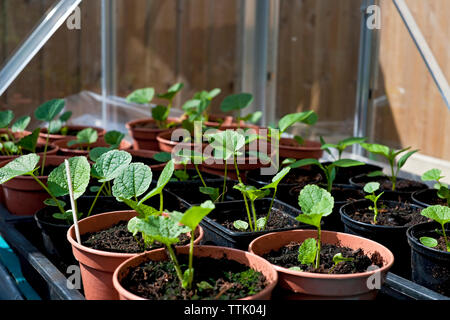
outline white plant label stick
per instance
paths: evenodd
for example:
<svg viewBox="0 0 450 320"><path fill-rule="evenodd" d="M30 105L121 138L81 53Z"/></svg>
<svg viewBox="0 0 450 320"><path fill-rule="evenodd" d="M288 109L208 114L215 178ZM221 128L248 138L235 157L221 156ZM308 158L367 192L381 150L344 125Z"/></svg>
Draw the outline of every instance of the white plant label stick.
<svg viewBox="0 0 450 320"><path fill-rule="evenodd" d="M75 208L74 196L73 191L71 177L69 163L67 159L66 158L65 163L66 173L69 191L70 198L72 211L74 224L77 241L80 245L82 243L81 242L78 224L77 215Z"/></svg>

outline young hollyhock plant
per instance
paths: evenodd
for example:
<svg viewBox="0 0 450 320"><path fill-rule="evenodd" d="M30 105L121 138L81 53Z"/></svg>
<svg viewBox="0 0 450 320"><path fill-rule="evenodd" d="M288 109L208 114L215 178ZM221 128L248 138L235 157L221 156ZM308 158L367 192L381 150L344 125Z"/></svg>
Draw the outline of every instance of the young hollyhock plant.
<svg viewBox="0 0 450 320"><path fill-rule="evenodd" d="M329 192L315 185L307 185L302 190L299 195L298 201L302 211L302 213L295 219L301 222L313 226L317 228L317 239L311 238L305 240L300 247L298 259L301 264L314 264L315 268L319 268L320 264L321 236L321 219L331 214L334 206L334 199Z"/></svg>
<svg viewBox="0 0 450 320"><path fill-rule="evenodd" d="M437 205L431 206L426 208L421 211L421 215L422 215L435 221L441 225L442 231L435 230L437 233L443 236L446 247L447 252L450 252L450 242L446 234L445 229L445 224L450 223L450 208L446 206ZM438 242L436 239L429 237L422 237L418 240L424 245L428 247L432 247L433 248L438 246Z"/></svg>
<svg viewBox="0 0 450 320"><path fill-rule="evenodd" d="M152 211L147 211L143 214L131 219L128 224L128 230L134 234L141 233L146 243L152 243L155 241L162 243L167 249L171 260L172 261L181 285L185 290L191 290L194 277L193 257L194 251L194 234L195 230L205 216L209 214L216 206L209 200L198 206L194 206L188 209L184 214L180 212L173 212L166 216L161 215L157 210ZM180 234L191 232L191 237L189 253L189 262L188 267L183 273L183 271L175 253L173 247L179 240Z"/></svg>
<svg viewBox="0 0 450 320"><path fill-rule="evenodd" d="M444 183L439 181L445 177L441 175L442 171L438 169L431 169L423 174L421 178L422 181L436 181L434 187L437 191L437 193L438 197L446 201L447 202L447 206L450 206L450 190L447 184Z"/></svg>
<svg viewBox="0 0 450 320"><path fill-rule="evenodd" d="M335 160L340 160L345 149L353 145L363 143L367 138L354 137L350 137L342 140L340 141L336 144L326 143L322 136L321 138L320 136L321 144L322 144L321 149L327 152L330 156L334 156L330 149L336 149L338 153L338 158Z"/></svg>
<svg viewBox="0 0 450 320"><path fill-rule="evenodd" d="M373 221L375 225L377 222L378 213L377 202L384 192L379 193L381 194L376 195L375 192L380 189L380 184L377 182L370 182L365 185L363 190L367 193L369 193L369 195L365 196L365 198L373 202L373 206L368 207L374 212L374 219Z"/></svg>

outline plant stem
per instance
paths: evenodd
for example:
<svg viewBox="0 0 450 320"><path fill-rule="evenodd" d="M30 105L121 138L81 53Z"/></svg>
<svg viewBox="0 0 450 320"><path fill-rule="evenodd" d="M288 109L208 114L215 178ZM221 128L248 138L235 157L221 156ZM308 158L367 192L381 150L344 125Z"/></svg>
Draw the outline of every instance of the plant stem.
<svg viewBox="0 0 450 320"><path fill-rule="evenodd" d="M196 164L194 164L196 170L198 175L199 175L200 178L204 187L207 188L207 186L198 168L198 165Z"/></svg>
<svg viewBox="0 0 450 320"><path fill-rule="evenodd" d="M446 246L447 251L450 252L450 244L448 243L447 236L446 236L444 224L442 224L442 227L444 239Z"/></svg>
<svg viewBox="0 0 450 320"><path fill-rule="evenodd" d="M253 219L254 227L255 231L259 231L259 229L257 225L257 221L256 210L254 205L254 201L253 200L249 200L251 201L251 205L253 214Z"/></svg>
<svg viewBox="0 0 450 320"><path fill-rule="evenodd" d="M396 175L394 171L394 165L393 160L389 160L390 165L391 169L391 179L390 179L392 183L392 191L395 191L396 181Z"/></svg>
<svg viewBox="0 0 450 320"><path fill-rule="evenodd" d="M269 210L266 217L265 223L263 229L264 230L265 230L268 222L270 218L271 211L273 206L274 201L277 191L277 187L275 187L273 195L269 209Z"/></svg>
<svg viewBox="0 0 450 320"><path fill-rule="evenodd" d="M190 289L192 288L193 276L193 272L191 272L193 269L193 262L194 244L195 230L192 230L191 233L190 245L189 254L189 269L190 275L189 279L188 288L186 289Z"/></svg>
<svg viewBox="0 0 450 320"><path fill-rule="evenodd" d="M225 164L224 179L222 193L222 200L220 201L224 202L225 194L226 185L227 177L227 160L225 160Z"/></svg>
<svg viewBox="0 0 450 320"><path fill-rule="evenodd" d="M175 269L178 276L181 284L183 281L183 275L179 264L175 254L173 250L171 245L167 245L168 252L171 259L174 264Z"/></svg>
<svg viewBox="0 0 450 320"><path fill-rule="evenodd" d="M96 195L96 196L91 206L87 215L87 217L89 217L95 205L100 193L101 193L102 190L106 183L107 182L103 182L103 183L100 188Z"/></svg>
<svg viewBox="0 0 450 320"><path fill-rule="evenodd" d="M374 203L374 222L376 225L377 221L377 217L378 213L377 206L377 200L375 200ZM375 196L375 192L373 192L374 197Z"/></svg>
<svg viewBox="0 0 450 320"><path fill-rule="evenodd" d="M315 264L316 269L318 269L320 265L320 259L321 243L321 228L319 224L318 231L318 242L317 246L318 246L317 250L316 261L316 266Z"/></svg>
<svg viewBox="0 0 450 320"><path fill-rule="evenodd" d="M252 231L254 231L254 229L252 225L251 217L249 208L246 195L244 194L246 193L242 193L243 195L244 200L246 209L247 212L250 229ZM237 175L239 183L243 185L242 181L240 177L239 170L237 164L236 158L234 154L233 155L233 160Z"/></svg>
<svg viewBox="0 0 450 320"><path fill-rule="evenodd" d="M241 184L242 182L239 171L236 158L234 154L233 155L233 160L236 171L236 172L238 179L238 180Z"/></svg>
<svg viewBox="0 0 450 320"><path fill-rule="evenodd" d="M41 166L42 166L41 171L41 176L45 175L44 174L45 165L46 159L46 155L48 146L49 138L49 134L47 131L46 140L46 141L44 149L43 160Z"/></svg>
<svg viewBox="0 0 450 320"><path fill-rule="evenodd" d="M164 209L163 202L163 193L161 190L160 195L160 213L162 214Z"/></svg>
<svg viewBox="0 0 450 320"><path fill-rule="evenodd" d="M36 182L47 192L54 201L57 206L62 214L65 214L65 210L63 209L59 203L59 202L53 195L47 187L32 173L28 174L33 177Z"/></svg>

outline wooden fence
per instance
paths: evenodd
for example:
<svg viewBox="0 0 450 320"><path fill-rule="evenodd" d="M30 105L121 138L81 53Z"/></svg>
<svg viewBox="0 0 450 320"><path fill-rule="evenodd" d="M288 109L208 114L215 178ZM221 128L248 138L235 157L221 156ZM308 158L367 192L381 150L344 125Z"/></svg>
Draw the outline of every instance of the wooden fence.
<svg viewBox="0 0 450 320"><path fill-rule="evenodd" d="M176 81L185 82L185 88L180 100L185 100L198 90L218 87L223 91L218 101L229 94L238 91L240 82L239 41L240 23L239 14L244 0L118 0L117 21L117 60L118 94L124 96L134 89L145 86L153 86L160 92ZM331 136L330 139L352 134L357 77L361 0L280 0L280 6L276 106L276 116L280 117L285 113L312 108L318 112L322 123L318 128L319 133ZM446 108L391 0L380 0L382 19L378 87L373 96L380 98L374 112L373 140L397 147L410 145L428 155L450 160L450 113ZM82 19L81 30L60 29L0 99L1 108L13 107L18 115L29 114L31 109L48 99L70 95L85 90L100 92L100 0L87 0L81 5ZM4 61L27 35L54 0L0 0L0 61ZM446 75L450 76L450 63L448 46L450 33L450 23L447 18L450 8L450 0L407 0L411 9ZM219 109L216 101L213 110Z"/></svg>

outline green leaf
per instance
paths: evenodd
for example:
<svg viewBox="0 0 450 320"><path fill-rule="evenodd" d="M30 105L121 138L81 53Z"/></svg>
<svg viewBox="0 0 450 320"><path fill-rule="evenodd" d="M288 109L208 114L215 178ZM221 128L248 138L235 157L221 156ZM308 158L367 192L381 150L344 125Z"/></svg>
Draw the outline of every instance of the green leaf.
<svg viewBox="0 0 450 320"><path fill-rule="evenodd" d="M8 152L11 154L17 154L19 151L18 147L16 146L14 142L10 141L8 141L3 143L3 148Z"/></svg>
<svg viewBox="0 0 450 320"><path fill-rule="evenodd" d="M320 167L322 166L320 162L316 159L302 159L300 160L299 160L290 165L289 167L294 168L296 168L304 166L312 165L316 165Z"/></svg>
<svg viewBox="0 0 450 320"><path fill-rule="evenodd" d="M304 215L316 214L322 216L327 216L332 212L334 204L334 199L329 192L321 188L316 185L306 185L301 191L299 195L298 201Z"/></svg>
<svg viewBox="0 0 450 320"><path fill-rule="evenodd" d="M304 141L304 139L300 136L294 136L294 140L299 144L297 145L303 145Z"/></svg>
<svg viewBox="0 0 450 320"><path fill-rule="evenodd" d="M421 215L422 215L428 218L432 219L442 225L446 224L446 223L450 222L450 207L439 205L435 205L426 208L421 211Z"/></svg>
<svg viewBox="0 0 450 320"><path fill-rule="evenodd" d="M242 231L246 231L248 229L249 225L247 222L241 220L237 220L233 222L233 226L238 230Z"/></svg>
<svg viewBox="0 0 450 320"><path fill-rule="evenodd" d="M63 99L54 99L44 103L35 110L35 116L38 120L46 122L49 122L53 120L64 108L65 104L65 100Z"/></svg>
<svg viewBox="0 0 450 320"><path fill-rule="evenodd" d="M365 165L363 162L350 159L339 159L331 164L337 167L349 167Z"/></svg>
<svg viewBox="0 0 450 320"><path fill-rule="evenodd" d="M435 239L430 237L420 237L420 241L424 246L432 248L437 247L438 243L439 242Z"/></svg>
<svg viewBox="0 0 450 320"><path fill-rule="evenodd" d="M281 119L278 124L280 132L281 133L283 133L291 126L296 123L304 123L310 125L314 125L317 121L317 114L313 111L307 111L303 112L290 114L287 115L282 118Z"/></svg>
<svg viewBox="0 0 450 320"><path fill-rule="evenodd" d="M382 176L386 175L382 172L384 171L374 171L369 173L368 172L367 177L376 177Z"/></svg>
<svg viewBox="0 0 450 320"><path fill-rule="evenodd" d="M296 271L303 271L300 267L294 266L295 267L290 267L289 270Z"/></svg>
<svg viewBox="0 0 450 320"><path fill-rule="evenodd" d="M142 88L144 89L140 89L136 90L129 95L127 96L126 100L129 102L139 104L147 104L151 102L155 94L155 92L154 88Z"/></svg>
<svg viewBox="0 0 450 320"><path fill-rule="evenodd" d="M424 181L439 181L444 176L441 176L442 171L438 169L432 169L427 171L422 175L421 180Z"/></svg>
<svg viewBox="0 0 450 320"><path fill-rule="evenodd" d="M309 265L313 264L316 258L318 248L316 239L312 238L307 238L309 239L304 240L302 244L299 248L298 255L298 260L301 264L305 265Z"/></svg>
<svg viewBox="0 0 450 320"><path fill-rule="evenodd" d="M17 144L17 145L30 152L33 152L33 154L36 150L36 146L39 138L40 128L38 128L34 130L31 135L26 136L20 140Z"/></svg>
<svg viewBox="0 0 450 320"><path fill-rule="evenodd" d="M220 194L220 190L219 188L207 187L199 187L199 191L204 194L210 196L210 197L212 201L216 201L219 198Z"/></svg>
<svg viewBox="0 0 450 320"><path fill-rule="evenodd" d="M184 84L182 83L176 83L169 88L167 92L163 94L159 94L158 97L167 100L172 100L176 94L180 91L181 91L184 86Z"/></svg>
<svg viewBox="0 0 450 320"><path fill-rule="evenodd" d="M399 169L403 167L408 159L415 153L419 151L420 150L415 150L411 151L402 156L400 159L397 163L397 168Z"/></svg>
<svg viewBox="0 0 450 320"><path fill-rule="evenodd" d="M376 154L384 156L387 158L389 158L389 151L390 151L389 147L380 144L376 144L362 143L361 146L368 151L374 154Z"/></svg>
<svg viewBox="0 0 450 320"><path fill-rule="evenodd" d="M93 148L89 153L89 158L93 161L95 162L96 161L104 154L112 150L114 150L110 147L95 147L97 148Z"/></svg>
<svg viewBox="0 0 450 320"><path fill-rule="evenodd" d="M380 188L380 183L376 182L369 182L363 188L366 193L372 193L376 191Z"/></svg>
<svg viewBox="0 0 450 320"><path fill-rule="evenodd" d="M246 116L238 119L241 120L242 120L246 122L253 123L257 123L261 118L263 114L261 111L257 111L249 114Z"/></svg>
<svg viewBox="0 0 450 320"><path fill-rule="evenodd" d="M106 143L114 147L114 148L118 148L119 147L122 140L124 139L125 135L122 133L118 131L112 130L113 131L109 131L105 134L104 139Z"/></svg>
<svg viewBox="0 0 450 320"><path fill-rule="evenodd" d="M13 111L9 110L5 110L7 111L0 111L0 128L7 128L13 119L14 118L14 114Z"/></svg>
<svg viewBox="0 0 450 320"><path fill-rule="evenodd" d="M86 190L90 180L90 166L87 158L83 156L69 158L68 159L74 197L76 199L83 195ZM64 162L51 172L48 178L48 187L52 194L56 197L64 196L69 194L69 190L67 178L66 171L65 163Z"/></svg>
<svg viewBox="0 0 450 320"><path fill-rule="evenodd" d="M58 119L56 119L51 121L50 122L48 128L48 133L51 134L56 134L61 131L63 123Z"/></svg>
<svg viewBox="0 0 450 320"><path fill-rule="evenodd" d="M116 150L112 150L100 156L95 163L92 168L92 175L100 180L98 182L105 182L113 180L120 175L125 168L131 163L132 157L128 152Z"/></svg>
<svg viewBox="0 0 450 320"><path fill-rule="evenodd" d="M87 128L82 130L77 133L77 139L75 140L69 141L66 145L71 146L78 144L92 144L96 142L98 138L98 132L92 128Z"/></svg>
<svg viewBox="0 0 450 320"><path fill-rule="evenodd" d="M66 203L64 201L58 200L57 199L57 203L53 198L49 198L44 201L44 204L48 206L57 207L58 205L58 204L63 208L65 207Z"/></svg>
<svg viewBox="0 0 450 320"><path fill-rule="evenodd" d="M296 220L302 223L314 226L317 228L319 228L321 223L322 215L320 214L315 214L311 213L309 214L300 214L300 215L296 217Z"/></svg>
<svg viewBox="0 0 450 320"><path fill-rule="evenodd" d="M257 230L263 230L266 225L266 217L262 217L258 219L257 218L256 225Z"/></svg>
<svg viewBox="0 0 450 320"><path fill-rule="evenodd" d="M154 196L161 193L165 187L172 177L174 170L174 164L173 160L170 160L166 165L161 174L158 180L157 185L154 189L149 192L140 202L141 203L145 202L145 201Z"/></svg>
<svg viewBox="0 0 450 320"><path fill-rule="evenodd" d="M163 121L167 120L168 116L169 116L170 110L168 107L160 105L158 105L152 109L152 118L155 120L159 121Z"/></svg>
<svg viewBox="0 0 450 320"><path fill-rule="evenodd" d="M150 206L144 204L140 204L137 202L133 200L129 199L121 199L120 201L124 203L132 209L136 211L138 213L138 217L142 219L145 219L150 216L160 215L161 213L160 211Z"/></svg>
<svg viewBox="0 0 450 320"><path fill-rule="evenodd" d="M187 268L189 269L186 269L183 275L182 286L185 289L187 289L189 285L194 274L194 270L193 268L191 269Z"/></svg>
<svg viewBox="0 0 450 320"><path fill-rule="evenodd" d="M245 146L245 137L241 134L236 131L230 130L220 131L216 133L208 135L207 136L210 142L210 146L215 150L214 157L219 158L226 160L234 155L241 149Z"/></svg>
<svg viewBox="0 0 450 320"><path fill-rule="evenodd" d="M156 154L153 156L153 159L159 162L164 163L165 163L171 160L172 158L172 157L171 153L165 152L161 152Z"/></svg>
<svg viewBox="0 0 450 320"><path fill-rule="evenodd" d="M152 173L150 168L146 165L142 163L132 163L123 170L119 176L114 179L114 184L112 188L112 192L115 197L120 200L125 199L137 198L138 197L147 191L152 181Z"/></svg>
<svg viewBox="0 0 450 320"><path fill-rule="evenodd" d="M339 147L343 150L348 147L355 144L360 144L364 142L367 138L363 137L364 138L358 137L351 137L343 140L338 143Z"/></svg>
<svg viewBox="0 0 450 320"><path fill-rule="evenodd" d="M64 123L68 121L71 117L72 116L72 112L71 111L67 111L65 112L60 116L59 120Z"/></svg>
<svg viewBox="0 0 450 320"><path fill-rule="evenodd" d="M333 256L333 261L335 264L336 266L338 263L345 262L350 262L354 261L354 258L350 257L347 258L342 255L342 253L338 253Z"/></svg>
<svg viewBox="0 0 450 320"><path fill-rule="evenodd" d="M15 159L4 166L4 167L0 168L0 185L16 177L32 173L35 169L40 159L39 155L33 154L28 154Z"/></svg>
<svg viewBox="0 0 450 320"><path fill-rule="evenodd" d="M197 287L198 287L200 291L207 290L212 290L215 288L212 285L205 281L200 281L202 282L197 283Z"/></svg>
<svg viewBox="0 0 450 320"><path fill-rule="evenodd" d="M221 112L226 112L245 109L246 108L252 103L254 99L252 94L246 93L241 93L239 94L235 94L227 96L222 102L220 108Z"/></svg>
<svg viewBox="0 0 450 320"><path fill-rule="evenodd" d="M29 116L24 116L16 120L16 121L12 126L11 130L13 131L11 132L21 132L25 130L28 126L31 120L31 117Z"/></svg>
<svg viewBox="0 0 450 320"><path fill-rule="evenodd" d="M210 201L209 200L199 205L201 206L193 206L188 209L184 214L180 221L180 223L184 225L189 227L191 230L195 230L200 223L203 219L206 216L213 210L215 209L215 205Z"/></svg>
<svg viewBox="0 0 450 320"><path fill-rule="evenodd" d="M181 225L175 220L167 217L161 216L148 216L145 220L135 217L130 220L128 226L128 230L134 234L140 232L149 238L168 246L175 244L179 242L179 236L184 233L190 232L191 230L189 227Z"/></svg>
<svg viewBox="0 0 450 320"><path fill-rule="evenodd" d="M273 177L271 183L263 187L262 189L275 189L284 177L290 172L291 168L292 167L287 167L285 168L284 168Z"/></svg>
<svg viewBox="0 0 450 320"><path fill-rule="evenodd" d="M188 173L183 170L175 170L174 172L174 176L180 181L188 181L190 177Z"/></svg>

